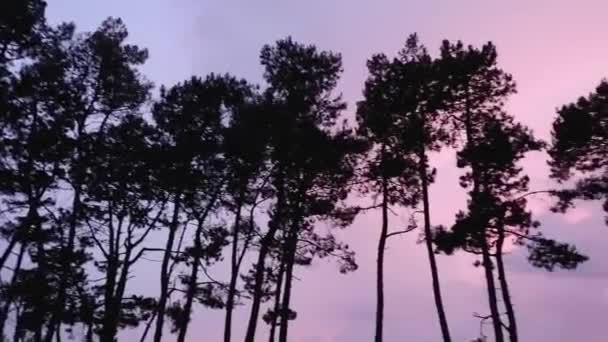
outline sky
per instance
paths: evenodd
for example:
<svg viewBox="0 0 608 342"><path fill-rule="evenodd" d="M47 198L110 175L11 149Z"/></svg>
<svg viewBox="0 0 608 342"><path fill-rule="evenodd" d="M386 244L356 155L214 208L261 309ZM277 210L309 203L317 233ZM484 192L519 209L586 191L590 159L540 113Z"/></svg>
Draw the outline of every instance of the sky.
<svg viewBox="0 0 608 342"><path fill-rule="evenodd" d="M150 58L141 71L158 86L170 86L193 75L227 72L260 84L262 71L258 58L261 47L289 35L298 41L341 53L345 70L338 89L350 105L344 116L352 117L366 77L365 61L374 53L396 54L410 33L416 32L433 55L444 38L478 46L492 40L498 47L500 66L514 75L519 91L509 101L506 108L520 121L530 126L539 137L548 139L556 108L592 91L602 78L608 77L608 30L605 19L608 3L604 0L538 0L532 1L434 0L420 1L386 0L233 1L181 0L48 0L47 16L51 22L73 21L81 31L93 31L107 16L122 17L130 30L130 42L150 49ZM551 200L538 197L531 200L531 206L546 235L572 242L592 259L575 271L547 272L527 265L525 250L512 249L506 259L522 342L575 341L597 342L606 341L605 322L608 305L608 229L603 223L603 213L597 203L582 203L565 216L549 212ZM367 342L373 339L375 299L375 256L380 220L379 213L369 213L358 218L352 226L337 234L356 251L360 268L353 274L339 274L337 265L328 260L317 261L312 267L297 270L293 305L299 316L290 326L290 342ZM385 341L437 342L441 339L433 302L429 267L423 246L416 243L418 232L390 239L386 257L386 286ZM482 270L472 266L474 259L467 254L438 257L441 282L448 318L454 341L469 341L479 335L479 321L472 313L488 314ZM456 212L465 205L465 195L456 182L462 170L456 168L453 153L434 155L433 164L438 170L438 179L431 189L433 224L451 224ZM220 341L224 313L198 307L187 340ZM524 161L525 170L532 177L532 190L544 190L554 185L547 178L546 156L538 152ZM157 275L148 267L138 269L130 291L155 294ZM248 309L246 305L237 309L234 331L235 341L242 340ZM406 224L407 212L402 210L390 219L394 231ZM139 337L140 331L122 332L121 340L129 341ZM266 326L262 324L258 340L265 340ZM486 326L483 330L489 334L492 327Z"/></svg>

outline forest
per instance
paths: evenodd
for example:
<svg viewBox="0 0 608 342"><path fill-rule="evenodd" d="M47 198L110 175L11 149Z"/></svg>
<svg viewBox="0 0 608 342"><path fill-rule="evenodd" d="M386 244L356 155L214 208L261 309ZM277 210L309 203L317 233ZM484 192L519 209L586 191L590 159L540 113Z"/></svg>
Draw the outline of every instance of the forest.
<svg viewBox="0 0 608 342"><path fill-rule="evenodd" d="M403 234L420 234L420 244L408 248L424 248L428 264L429 290L434 300L436 328L444 342L452 342L451 323L468 317L450 317L444 303L451 291L441 285L437 255L472 254L484 275L488 313L475 316L487 327L468 341L520 342L516 308L509 286L509 269L503 258L506 248L525 248L529 263L540 271L573 270L591 257L568 242L548 238L529 207L530 196L546 196L556 213L566 213L581 201L599 201L608 215L608 81L599 79L592 94L572 94L573 102L563 104L555 113L550 141L543 141L505 109L506 100L517 91L514 78L497 63L497 48L491 41L478 47L459 41L438 41L438 54L431 54L415 33L410 35L397 55L373 54L367 61L368 72L356 110L356 123L345 119L346 104L337 88L343 71L342 56L287 37L262 47L259 56L265 84L258 85L228 73L194 76L170 87L155 87L140 70L148 57L148 49L128 43L128 30L120 18L108 18L93 32L79 32L73 23L50 25L45 18L46 3L42 0L5 0L0 3L0 328L3 341L59 342L63 340L118 342L121 331L138 327L141 341L192 341L192 314L211 309L224 313L224 325L209 328L221 330L224 342L236 341L243 333L245 342L258 342L263 329L271 342L288 342L290 323L299 317L293 302L297 269L308 267L318 259L335 260L341 273L357 272L356 252L331 232L345 233L359 214L374 211L379 219L374 227L376 255L374 316L367 322L376 342L383 342L385 294L385 253L388 239ZM432 167L430 157L443 150L454 151L460 173L459 186L467 198L466 209L459 212L450 226L434 224L433 214L438 210L429 191L441 170ZM521 160L533 152L547 153L556 189L533 189ZM145 271L160 284L156 296L141 295L130 284L143 260L156 259ZM246 331L235 332L234 310L242 305L247 311ZM404 210L412 213L407 227L397 226L390 212Z"/></svg>

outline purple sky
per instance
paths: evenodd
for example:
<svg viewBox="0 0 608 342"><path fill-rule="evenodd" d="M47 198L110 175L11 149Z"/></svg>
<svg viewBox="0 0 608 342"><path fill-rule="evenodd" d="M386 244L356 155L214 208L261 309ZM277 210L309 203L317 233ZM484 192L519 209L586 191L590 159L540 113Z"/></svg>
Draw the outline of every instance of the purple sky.
<svg viewBox="0 0 608 342"><path fill-rule="evenodd" d="M92 30L107 16L122 17L129 28L132 42L150 49L151 58L142 70L157 85L172 85L194 74L202 76L210 72L228 72L255 82L262 81L258 57L262 45L290 35L299 41L343 53L345 71L340 88L349 104L347 115L351 116L366 76L365 62L373 53L382 52L391 55L401 47L408 34L416 31L433 54L443 38L479 45L491 39L498 47L501 66L516 77L519 93L511 98L508 108L518 119L527 124L542 138L548 138L555 108L591 91L602 77L608 76L606 16L608 3L604 0L483 1L479 0L381 1L345 0L273 1L120 0L90 1L49 0L48 16L52 22L67 20L76 22L79 30ZM548 213L549 200L538 198L532 204L545 234L573 242L592 259L575 272L547 272L531 268L525 262L525 251L513 250L507 258L513 295L522 342L574 341L605 342L605 321L608 307L608 236L599 205L584 203L565 216ZM380 221L377 213L370 213L357 219L354 225L340 234L358 254L359 270L353 274L340 275L333 263L323 260L306 269L298 269L294 303L299 318L291 324L290 342L366 342L372 340L375 301L374 278L375 251ZM385 341L433 342L441 340L433 304L428 265L423 246L415 244L416 232L390 240L387 256ZM454 341L469 341L478 335L479 323L472 313L488 314L482 271L472 266L473 258L465 255L438 258L445 304ZM459 173L452 153L444 153L433 158L440 175L431 192L433 224L450 224L456 211L464 206L465 197L457 182ZM189 333L189 340L220 341L223 315L222 311L209 311L199 307ZM533 190L545 189L553 184L548 180L544 154L535 154L525 161L526 170L531 176ZM156 270L147 267L138 271L135 285L155 295ZM247 306L239 308L234 329L236 341L242 337ZM399 212L400 216L391 218L395 229L404 226L407 212ZM124 332L121 339L133 340L139 332ZM263 324L259 340L263 340L267 329Z"/></svg>

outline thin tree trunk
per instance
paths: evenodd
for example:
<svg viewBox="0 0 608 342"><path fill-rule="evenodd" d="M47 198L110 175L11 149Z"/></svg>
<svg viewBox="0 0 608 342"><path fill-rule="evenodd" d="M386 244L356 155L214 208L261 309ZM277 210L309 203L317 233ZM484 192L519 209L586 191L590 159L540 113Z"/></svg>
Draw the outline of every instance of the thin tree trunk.
<svg viewBox="0 0 608 342"><path fill-rule="evenodd" d="M496 261L499 281L508 321L509 342L518 342L518 335L515 314L509 291L508 283L506 277L502 254L505 235L504 229L501 226L499 229L496 250Z"/></svg>
<svg viewBox="0 0 608 342"><path fill-rule="evenodd" d="M265 259L269 252L271 244L278 229L282 222L283 208L285 204L283 178L280 170L279 169L277 180L277 201L275 213L275 222L269 225L268 230L262 239L254 276L254 284L252 305L245 338L244 342L255 342L255 337L262 296L265 268Z"/></svg>
<svg viewBox="0 0 608 342"><path fill-rule="evenodd" d="M56 329L61 321L61 317L66 308L64 308L66 299L69 273L70 273L70 260L75 247L76 231L81 204L81 196L80 183L77 183L75 191L72 206L72 215L68 233L67 247L63 249L64 255L69 253L70 257L64 261L61 270L61 277L58 289L57 300L52 313L51 318L47 327L47 331L45 337L45 342L52 342Z"/></svg>
<svg viewBox="0 0 608 342"><path fill-rule="evenodd" d="M85 339L86 342L93 342L93 324L94 323L90 322L87 327L87 329Z"/></svg>
<svg viewBox="0 0 608 342"><path fill-rule="evenodd" d="M146 324L144 331L140 339L140 342L145 342L147 335L155 319L157 314L157 310L154 310L150 318Z"/></svg>
<svg viewBox="0 0 608 342"><path fill-rule="evenodd" d="M34 319L37 321L34 330L34 341L38 342L42 341L42 330L44 323L44 316L47 312L47 308L43 294L35 294L36 298L39 303L35 309ZM38 265L37 277L40 282L44 284L46 281L46 274L48 273L44 248L43 242L39 239L37 242L37 258L39 258ZM42 230L38 226L40 232Z"/></svg>
<svg viewBox="0 0 608 342"><path fill-rule="evenodd" d="M496 293L496 288L494 280L493 267L488 246L485 240L485 232L484 234L484 238L482 242L482 255L488 293L488 297L494 331L495 339L496 342L504 342L504 338L502 328Z"/></svg>
<svg viewBox="0 0 608 342"><path fill-rule="evenodd" d="M184 320L179 328L177 342L184 342L189 324L193 301L197 286L197 282L198 276L200 256L199 255L200 251L202 248L202 242L200 236L203 225L203 221L201 220L198 225L195 238L195 255L192 262L192 266L191 273L188 280L188 287L186 297L186 302L184 306Z"/></svg>
<svg viewBox="0 0 608 342"><path fill-rule="evenodd" d="M175 197L174 208L165 249L161 266L160 284L161 286L157 313L156 328L154 336L154 342L161 342L162 338L164 323L165 312L168 299L169 278L170 276L168 272L169 265L169 261L171 257L175 236L179 223L179 214L181 202L181 192L177 191Z"/></svg>
<svg viewBox="0 0 608 342"><path fill-rule="evenodd" d="M245 339L244 342L255 342L255 336L261 301L263 287L265 268L265 260L270 248L270 244L273 239L278 227L274 225L272 225L262 240L257 262L255 270L254 281L253 296L251 310Z"/></svg>
<svg viewBox="0 0 608 342"><path fill-rule="evenodd" d="M13 342L19 342L21 339L23 331L21 327L21 319L20 314L21 316L21 311L18 306L15 314L16 318L16 322L15 327L13 334Z"/></svg>
<svg viewBox="0 0 608 342"><path fill-rule="evenodd" d="M0 338L4 339L4 332L6 321L7 320L10 308L13 302L13 291L10 291L0 312ZM14 267L12 279L10 284L15 284L19 272L22 264L23 258L25 252L26 246L25 244L21 244L18 256Z"/></svg>
<svg viewBox="0 0 608 342"><path fill-rule="evenodd" d="M200 262L200 258L194 257L191 273L189 279L187 297L186 302L184 308L184 320L181 324L179 329L177 341L180 342L184 342L187 332L189 324L191 317L190 317L193 304L194 295L196 291L198 274L199 269L198 264ZM200 237L198 242L196 242L195 245L201 246Z"/></svg>
<svg viewBox="0 0 608 342"><path fill-rule="evenodd" d="M214 206L217 199L221 192L221 186L215 193L205 208L202 216L197 219L199 220L195 234L195 252L192 264L192 269L188 283L188 287L186 297L186 302L184 306L184 320L179 328L178 338L177 342L184 342L191 317L193 302L197 287L197 283L200 259L201 259L202 243L201 237L206 219Z"/></svg>
<svg viewBox="0 0 608 342"><path fill-rule="evenodd" d="M110 251L110 256L108 262L104 298L104 311L102 329L100 336L100 342L113 342L115 333L113 328L115 315L118 313L114 312L115 302L115 289L118 264L116 260L117 256L111 248Z"/></svg>
<svg viewBox="0 0 608 342"><path fill-rule="evenodd" d="M284 258L280 258L280 263L276 286L274 303L273 310L273 315L270 324L269 342L274 342L275 340L277 323L279 315L281 302L281 292L283 284L283 280L285 272L285 262Z"/></svg>
<svg viewBox="0 0 608 342"><path fill-rule="evenodd" d="M245 192L241 191L237 203L237 207L232 239L231 262L231 270L229 286L227 296L225 321L224 330L224 342L231 342L232 317L236 288L240 265L238 255L238 241L240 234L241 216L244 193Z"/></svg>
<svg viewBox="0 0 608 342"><path fill-rule="evenodd" d="M448 324L445 312L441 293L439 276L435 256L433 249L431 225L430 220L430 205L428 189L427 168L427 158L425 153L422 150L419 154L420 164L419 176L422 184L422 189L424 220L425 243L429 260L431 270L433 293L442 334L444 342L450 342L451 340Z"/></svg>
<svg viewBox="0 0 608 342"><path fill-rule="evenodd" d="M481 239L483 265L484 269L488 293L488 297L494 331L495 339L496 342L504 342L504 338L503 334L498 306L491 259L490 257L490 253L486 238L486 231L484 226ZM469 97L469 90L467 85L465 103L465 132L467 144L475 145L472 123L472 114L470 110ZM473 185L472 194L473 200L480 194L481 178L477 164L474 161L471 166Z"/></svg>
<svg viewBox="0 0 608 342"><path fill-rule="evenodd" d="M105 314L103 331L104 335L101 337L100 342L114 342L118 331L118 325L122 309L122 299L124 295L130 267L130 260L132 251L131 247L127 247L126 253L123 260L118 281L115 287L115 290L109 299L110 304Z"/></svg>
<svg viewBox="0 0 608 342"><path fill-rule="evenodd" d="M59 322L56 329L56 342L60 342L62 341L61 334L61 322Z"/></svg>
<svg viewBox="0 0 608 342"><path fill-rule="evenodd" d="M385 176L383 176L382 183L382 224L377 253L377 300L376 315L375 338L375 342L382 342L383 338L384 299L384 285L383 281L384 275L384 259L388 229L388 181Z"/></svg>
<svg viewBox="0 0 608 342"><path fill-rule="evenodd" d="M290 305L292 285L294 266L298 235L296 229L292 229L291 236L288 237L288 249L284 252L288 253L286 261L285 282L283 298L280 312L281 316L279 331L279 342L287 342L289 321Z"/></svg>

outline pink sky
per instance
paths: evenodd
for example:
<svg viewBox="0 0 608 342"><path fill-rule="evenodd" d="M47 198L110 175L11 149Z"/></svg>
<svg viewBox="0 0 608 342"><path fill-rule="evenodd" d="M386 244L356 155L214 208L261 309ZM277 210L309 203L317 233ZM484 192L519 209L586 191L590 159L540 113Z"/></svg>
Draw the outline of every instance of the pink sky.
<svg viewBox="0 0 608 342"><path fill-rule="evenodd" d="M290 35L297 40L343 53L345 71L340 88L350 105L346 115L351 115L366 77L365 61L374 53L383 52L391 55L401 47L408 34L416 31L433 54L443 38L478 45L490 40L498 46L501 66L515 76L519 91L509 102L509 110L543 138L548 138L555 108L591 91L608 72L608 2L600 0L474 1L470 0L392 1L335 0L281 1L114 0L93 2L85 1L50 0L48 14L53 21L74 20L82 30L92 30L107 16L121 16L130 28L132 41L150 49L151 57L144 69L145 74L158 85L171 85L194 74L203 75L212 72L229 72L256 82L262 78L257 56L262 45ZM547 273L526 265L523 251L514 250L508 260L522 341L604 341L606 313L608 309L608 240L599 206L587 203L565 217L547 212L548 202L538 198L532 203L547 234L574 242L592 258L579 271ZM340 234L357 251L360 268L355 274L340 275L332 263L322 260L307 270L299 269L294 302L299 317L292 325L290 342L369 342L373 335L375 251L380 217L375 212L359 218L352 227ZM435 342L440 339L430 288L430 277L424 249L415 243L417 232L391 240L387 255L387 286L386 341L406 340ZM466 255L438 258L448 317L455 341L469 341L478 335L478 321L472 317L473 311L484 314L488 312L480 270L471 266L473 259ZM464 205L464 194L457 184L458 170L450 153L445 153L433 160L440 176L432 189L434 223L451 224L455 211ZM199 308L188 340L219 341L222 313ZM550 187L544 155L536 154L526 160L526 170L532 177L535 190ZM137 280L149 292L157 276L141 271ZM234 326L237 339L243 334L244 321ZM237 312L237 320L246 318L247 308L243 307ZM134 331L123 335L125 340L138 336ZM393 219L396 225L406 216Z"/></svg>

